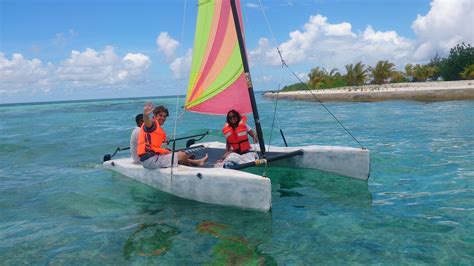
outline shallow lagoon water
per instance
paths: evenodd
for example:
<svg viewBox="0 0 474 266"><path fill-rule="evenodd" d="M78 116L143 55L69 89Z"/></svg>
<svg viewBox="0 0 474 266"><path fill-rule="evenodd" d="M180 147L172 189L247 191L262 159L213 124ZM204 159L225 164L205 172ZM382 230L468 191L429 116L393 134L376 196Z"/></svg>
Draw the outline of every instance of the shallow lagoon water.
<svg viewBox="0 0 474 266"><path fill-rule="evenodd" d="M314 170L269 168L267 172L272 181L272 211L268 213L205 204L175 197L101 168L102 156L120 146L127 146L135 114L141 111L145 99L124 99L80 102L10 105L0 106L0 261L4 264L150 264L308 264L471 264L474 258L474 101L421 102L395 101L368 103L327 103L328 107L372 154L371 176L368 183ZM358 146L317 103L279 100L275 129L271 130L274 102L258 96L257 100L266 138L272 137L272 144L283 145L277 129L281 126L290 145L306 145L311 144ZM213 130L207 140L222 140L220 131L224 118L179 112L178 136ZM159 98L151 100L168 106L172 114L164 127L171 137L174 127L176 98ZM262 175L263 168L253 168L248 171ZM127 156L126 151L118 156Z"/></svg>

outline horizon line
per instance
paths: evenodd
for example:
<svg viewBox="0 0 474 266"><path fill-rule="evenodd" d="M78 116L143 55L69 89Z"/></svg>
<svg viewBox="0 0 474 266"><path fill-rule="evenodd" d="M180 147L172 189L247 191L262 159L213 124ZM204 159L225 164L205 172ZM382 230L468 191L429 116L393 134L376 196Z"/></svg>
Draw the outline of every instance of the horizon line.
<svg viewBox="0 0 474 266"><path fill-rule="evenodd" d="M0 103L0 107L12 106L21 105L32 105L51 104L72 103L85 102L102 101L125 100L135 100L151 98L164 98L183 97L183 98L187 95L167 95L163 96L151 95L150 96L132 97L105 98L85 99L63 100L52 100L38 101L16 102L10 102ZM257 92L265 92L268 90L261 90L259 91L254 91Z"/></svg>

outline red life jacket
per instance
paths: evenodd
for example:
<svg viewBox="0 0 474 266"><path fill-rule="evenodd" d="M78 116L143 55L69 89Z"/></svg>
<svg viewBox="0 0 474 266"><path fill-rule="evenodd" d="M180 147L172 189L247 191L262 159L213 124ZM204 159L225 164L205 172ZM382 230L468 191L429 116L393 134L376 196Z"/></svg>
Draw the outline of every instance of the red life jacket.
<svg viewBox="0 0 474 266"><path fill-rule="evenodd" d="M166 134L159 124L157 120L153 119L154 126L157 128L152 132L149 133L144 130L145 124L143 124L141 128L138 136L137 155L140 156L151 153L158 154L166 154L170 151L161 147L162 143L166 140Z"/></svg>
<svg viewBox="0 0 474 266"><path fill-rule="evenodd" d="M241 120L238 125L235 129L227 123L225 125L222 130L223 133L226 138L228 143L231 145L233 151L240 154L243 154L249 151L251 147L247 134L247 125L246 127L247 118L246 116L242 116Z"/></svg>

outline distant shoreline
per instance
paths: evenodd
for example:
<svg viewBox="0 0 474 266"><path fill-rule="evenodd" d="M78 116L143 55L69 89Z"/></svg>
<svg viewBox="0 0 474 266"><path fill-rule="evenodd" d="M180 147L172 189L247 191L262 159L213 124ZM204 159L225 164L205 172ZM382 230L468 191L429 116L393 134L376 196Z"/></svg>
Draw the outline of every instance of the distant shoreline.
<svg viewBox="0 0 474 266"><path fill-rule="evenodd" d="M426 101L449 100L465 100L474 99L474 80L464 80L460 81L446 81L426 82L394 83L379 85L367 85L355 87L345 87L330 89L306 91L301 91L281 92L277 94L276 92L268 92L264 93L264 97L271 98L287 99L302 100L315 100L311 92L321 101L339 101L362 102L367 102L391 100L415 100Z"/></svg>

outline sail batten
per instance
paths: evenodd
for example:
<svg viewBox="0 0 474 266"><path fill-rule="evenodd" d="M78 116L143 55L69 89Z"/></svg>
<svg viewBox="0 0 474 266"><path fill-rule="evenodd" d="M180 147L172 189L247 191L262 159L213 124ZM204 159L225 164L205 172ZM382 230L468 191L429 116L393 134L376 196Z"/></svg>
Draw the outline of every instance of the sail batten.
<svg viewBox="0 0 474 266"><path fill-rule="evenodd" d="M238 42L234 19L231 8L230 0L211 0L209 1L200 1L198 5L198 14L196 26L196 33L193 54L193 59L187 95L185 105L187 111L211 114L226 114L230 109L234 109L242 113L252 113L247 84L245 78L241 52ZM242 25L241 13L239 11L239 24Z"/></svg>

